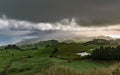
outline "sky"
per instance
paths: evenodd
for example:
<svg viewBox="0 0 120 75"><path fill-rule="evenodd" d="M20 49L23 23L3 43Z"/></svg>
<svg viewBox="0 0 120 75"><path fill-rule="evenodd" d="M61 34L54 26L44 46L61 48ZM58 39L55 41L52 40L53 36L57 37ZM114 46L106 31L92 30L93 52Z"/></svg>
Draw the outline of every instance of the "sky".
<svg viewBox="0 0 120 75"><path fill-rule="evenodd" d="M58 39L68 39L75 38L90 37L105 36L109 36L113 38L120 38L120 0L0 0L0 45L2 45L14 43L19 42L25 39L38 38L41 40Z"/></svg>

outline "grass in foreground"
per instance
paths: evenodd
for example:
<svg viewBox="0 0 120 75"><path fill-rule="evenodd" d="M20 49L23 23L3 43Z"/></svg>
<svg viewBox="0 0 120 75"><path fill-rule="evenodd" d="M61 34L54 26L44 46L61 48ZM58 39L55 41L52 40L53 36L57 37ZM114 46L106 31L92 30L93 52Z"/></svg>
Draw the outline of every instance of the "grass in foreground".
<svg viewBox="0 0 120 75"><path fill-rule="evenodd" d="M38 75L81 75L83 74L73 69L66 67L60 66L58 67L51 67L51 68L47 70L43 70L41 73L35 74Z"/></svg>
<svg viewBox="0 0 120 75"><path fill-rule="evenodd" d="M53 67L50 68L46 70L44 70L40 73L36 74L37 75L120 75L120 64L116 65L115 65L108 68L96 69L90 71L86 73L82 73L80 72L65 66Z"/></svg>

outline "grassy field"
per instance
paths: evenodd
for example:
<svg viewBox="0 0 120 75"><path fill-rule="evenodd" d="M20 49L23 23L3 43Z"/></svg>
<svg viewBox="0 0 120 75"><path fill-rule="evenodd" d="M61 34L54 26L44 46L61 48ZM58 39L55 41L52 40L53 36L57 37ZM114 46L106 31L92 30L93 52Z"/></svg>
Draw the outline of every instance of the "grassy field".
<svg viewBox="0 0 120 75"><path fill-rule="evenodd" d="M100 61L86 60L70 60L72 61L68 60L64 60L56 59L52 59L54 62L56 67L57 66L68 66L73 69L77 70L81 72L85 72L89 71L93 69L104 68L108 67L112 65L112 63L111 63Z"/></svg>
<svg viewBox="0 0 120 75"><path fill-rule="evenodd" d="M35 51L37 50L33 51L10 51L10 52L1 54L0 61L0 72L4 72L5 69L8 64L9 64L9 68L8 66L6 73L8 75L31 75L35 74L39 72L43 69L47 69L53 66L68 66L72 69L74 69L78 70L82 72L85 72L95 68L99 68L106 67L110 66L111 64L106 63L102 63L89 60L78 60L80 61L71 60L69 63L69 60L64 60L57 58L51 58L47 57L49 56L49 53L46 53L45 55L44 51L41 50L41 52L39 51ZM13 60L11 64L10 64L8 63L12 60ZM14 52L14 56L13 57L11 53L12 53ZM46 48L45 50L47 50Z"/></svg>
<svg viewBox="0 0 120 75"><path fill-rule="evenodd" d="M74 54L80 52L89 51L91 49L99 47L100 46L95 45L91 45L85 46L78 43L79 44L71 43L68 44L62 43L56 45L52 45L54 44L50 42L50 44L45 42L46 43L30 44L32 45L17 46L23 50L23 51L18 50L13 48L14 49L3 49L6 47L2 47L0 51L0 75L4 74L5 75L34 75L39 73L44 70L47 70L53 67L59 67L64 66L68 67L74 71L74 70L79 72L80 71L81 73L85 73L91 70L103 68L106 68L112 65L113 63L99 61L95 61L88 59L81 59L80 60L81 56ZM54 51L55 47L59 50L55 53L55 57L50 58L51 53ZM76 60L73 59L76 58L80 58Z"/></svg>

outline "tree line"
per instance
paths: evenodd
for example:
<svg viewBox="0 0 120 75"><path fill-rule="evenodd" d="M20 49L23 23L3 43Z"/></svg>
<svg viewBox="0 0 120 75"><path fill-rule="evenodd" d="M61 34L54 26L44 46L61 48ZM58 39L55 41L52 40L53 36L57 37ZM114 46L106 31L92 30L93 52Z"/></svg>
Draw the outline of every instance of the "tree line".
<svg viewBox="0 0 120 75"><path fill-rule="evenodd" d="M120 46L114 47L105 47L101 46L101 47L94 50L91 55L92 59L99 60L120 60Z"/></svg>

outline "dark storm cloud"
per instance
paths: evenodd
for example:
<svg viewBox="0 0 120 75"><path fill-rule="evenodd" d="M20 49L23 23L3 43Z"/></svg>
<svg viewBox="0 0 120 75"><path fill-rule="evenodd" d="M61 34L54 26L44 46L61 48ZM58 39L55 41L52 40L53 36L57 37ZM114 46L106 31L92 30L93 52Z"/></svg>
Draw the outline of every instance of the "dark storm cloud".
<svg viewBox="0 0 120 75"><path fill-rule="evenodd" d="M35 22L55 22L60 20L64 18L76 18L78 23L84 26L89 25L99 25L116 24L120 23L120 0L0 0L0 14L4 14L11 18L25 20L27 20Z"/></svg>

